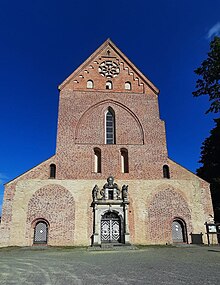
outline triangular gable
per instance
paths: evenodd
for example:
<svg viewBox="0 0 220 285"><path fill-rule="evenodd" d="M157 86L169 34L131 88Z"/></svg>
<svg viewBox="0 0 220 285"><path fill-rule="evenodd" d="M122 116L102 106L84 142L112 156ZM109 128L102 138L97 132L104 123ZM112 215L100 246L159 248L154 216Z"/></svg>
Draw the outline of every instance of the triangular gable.
<svg viewBox="0 0 220 285"><path fill-rule="evenodd" d="M83 72L85 72L89 73L89 68L93 68L93 66L94 60L98 65L97 58L101 61L101 59L104 60L108 60L112 58L116 58L117 56L117 61L121 64L123 65L124 69L129 69L130 74L134 74L135 78L134 79L139 81L137 82L141 83L138 85L143 85L144 83L156 94L160 93L159 92L158 88L144 75L140 71L120 50L110 39L107 39L86 61L82 64L66 79L58 86L59 90L61 90L71 81L77 78L78 77L83 77ZM74 81L77 82L77 80Z"/></svg>

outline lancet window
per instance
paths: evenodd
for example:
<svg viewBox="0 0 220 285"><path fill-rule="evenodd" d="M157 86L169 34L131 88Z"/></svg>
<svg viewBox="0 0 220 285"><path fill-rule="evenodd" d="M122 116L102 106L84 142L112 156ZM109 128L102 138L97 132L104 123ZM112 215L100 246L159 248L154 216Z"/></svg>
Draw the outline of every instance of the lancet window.
<svg viewBox="0 0 220 285"><path fill-rule="evenodd" d="M105 143L108 144L115 144L115 115L113 109L109 107L106 113L105 118L105 137L106 135Z"/></svg>
<svg viewBox="0 0 220 285"><path fill-rule="evenodd" d="M98 148L94 148L94 172L97 173L101 173L101 150Z"/></svg>
<svg viewBox="0 0 220 285"><path fill-rule="evenodd" d="M128 150L124 148L122 149L121 150L121 172L124 173L128 173L129 171L128 155Z"/></svg>

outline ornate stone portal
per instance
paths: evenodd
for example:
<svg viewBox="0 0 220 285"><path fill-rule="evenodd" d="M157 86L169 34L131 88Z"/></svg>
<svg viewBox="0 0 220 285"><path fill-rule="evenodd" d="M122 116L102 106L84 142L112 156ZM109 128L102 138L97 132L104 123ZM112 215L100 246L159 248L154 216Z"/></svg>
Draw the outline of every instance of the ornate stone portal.
<svg viewBox="0 0 220 285"><path fill-rule="evenodd" d="M100 191L97 185L95 185L92 191L93 203L92 203L94 215L93 237L92 246L99 245L106 243L125 244L130 244L130 237L128 223L128 186L123 184L121 192L116 183L114 183L114 178L111 176L107 178L107 182Z"/></svg>

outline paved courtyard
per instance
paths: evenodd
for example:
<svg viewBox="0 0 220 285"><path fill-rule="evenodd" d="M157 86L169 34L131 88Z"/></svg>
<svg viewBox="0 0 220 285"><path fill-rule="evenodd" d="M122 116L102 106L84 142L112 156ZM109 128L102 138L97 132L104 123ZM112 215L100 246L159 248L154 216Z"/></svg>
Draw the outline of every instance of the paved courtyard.
<svg viewBox="0 0 220 285"><path fill-rule="evenodd" d="M56 248L12 248L0 249L0 285L6 285L20 284L25 285L58 285L87 284L91 285L106 284L164 284L213 284L220 284L220 247L146 247L138 250L108 251L88 251L84 249Z"/></svg>

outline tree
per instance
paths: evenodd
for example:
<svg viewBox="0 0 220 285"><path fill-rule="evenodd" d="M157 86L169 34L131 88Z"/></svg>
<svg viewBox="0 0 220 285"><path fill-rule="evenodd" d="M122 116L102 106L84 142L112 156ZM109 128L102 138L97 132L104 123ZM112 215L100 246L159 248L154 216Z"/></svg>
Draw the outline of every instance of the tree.
<svg viewBox="0 0 220 285"><path fill-rule="evenodd" d="M220 37L216 36L210 43L210 50L208 53L208 57L202 62L201 66L197 68L197 69L193 71L198 75L202 77L202 79L198 79L196 83L196 87L198 89L192 93L196 97L203 95L209 95L210 107L206 112L207 113L211 112L218 113L220 110Z"/></svg>
<svg viewBox="0 0 220 285"><path fill-rule="evenodd" d="M215 222L220 222L220 118L216 118L218 119L214 119L216 126L211 130L210 135L203 143L201 149L201 156L199 162L203 165L197 169L197 175L210 183L210 187L215 217ZM196 97L203 95L209 95L210 107L206 112L207 113L212 112L217 114L220 110L220 37L215 37L210 43L210 50L208 53L208 57L202 62L201 66L197 68L194 72L198 75L203 77L197 80L196 85L197 90L192 93Z"/></svg>
<svg viewBox="0 0 220 285"><path fill-rule="evenodd" d="M216 221L220 222L220 118L214 119L216 126L211 130L210 135L203 143L201 149L201 158L199 162L203 164L200 168L197 169L197 175L210 183L210 188L212 197L213 205L215 216Z"/></svg>

